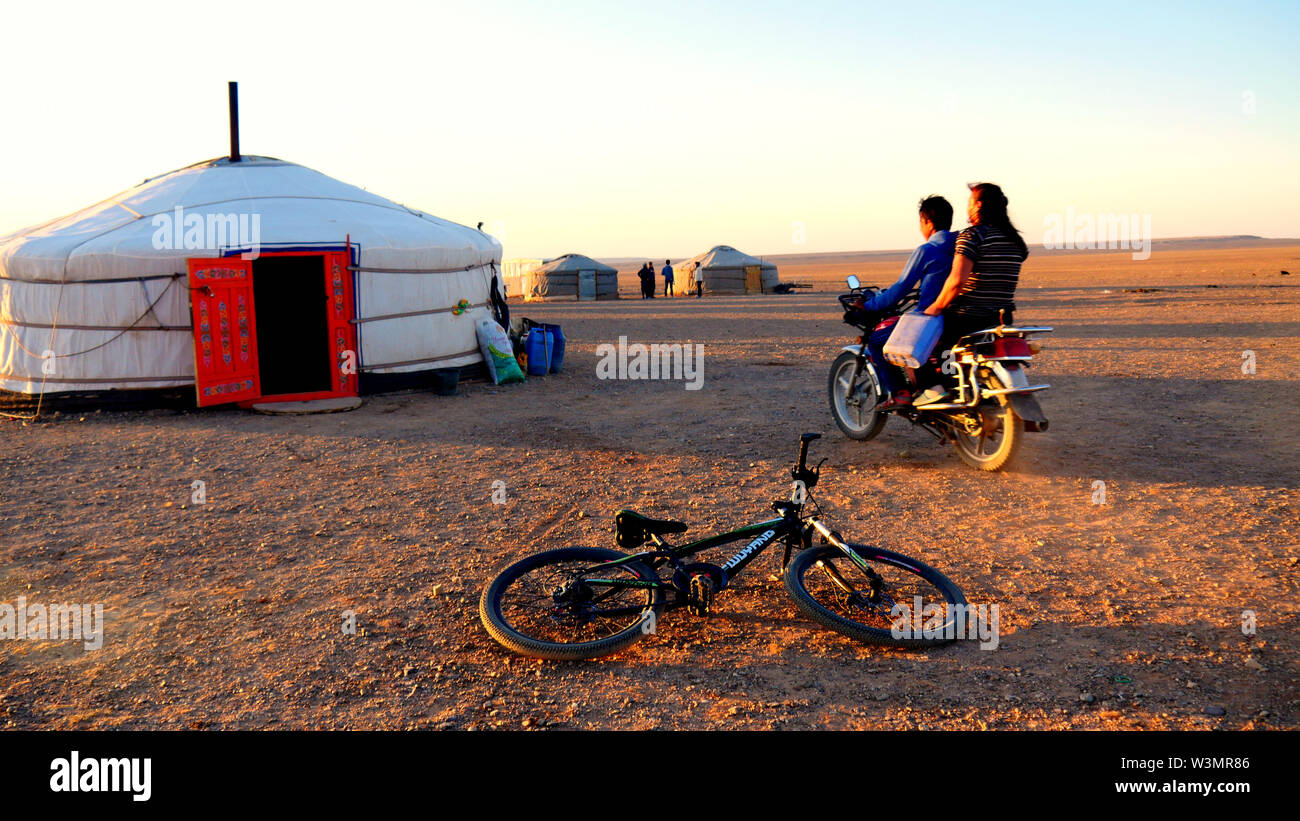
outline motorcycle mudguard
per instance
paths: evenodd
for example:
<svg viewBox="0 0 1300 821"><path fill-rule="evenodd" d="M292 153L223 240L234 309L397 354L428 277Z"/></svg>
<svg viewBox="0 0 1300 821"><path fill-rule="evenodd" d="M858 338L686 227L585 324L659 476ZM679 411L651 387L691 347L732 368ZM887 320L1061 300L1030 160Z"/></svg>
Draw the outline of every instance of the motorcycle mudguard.
<svg viewBox="0 0 1300 821"><path fill-rule="evenodd" d="M1011 394L1008 398L1015 414L1025 421L1025 430L1033 432L1039 432L1047 430L1049 422L1036 398L1033 394Z"/></svg>
<svg viewBox="0 0 1300 821"><path fill-rule="evenodd" d="M854 345L844 346L841 350L853 353L863 357L863 366L872 381L873 388L877 396L881 396L883 389L880 380L869 355L867 353L865 345Z"/></svg>
<svg viewBox="0 0 1300 821"><path fill-rule="evenodd" d="M1017 363L1009 363L996 361L990 363L990 367L997 376L1004 387L1013 388L1023 388L1029 386L1028 380L1023 368Z"/></svg>
<svg viewBox="0 0 1300 821"><path fill-rule="evenodd" d="M1048 430L1049 421L1033 393L1011 394L1007 397L1016 415L1025 421L1025 430L1032 432L1039 432ZM1018 365L995 361L991 366L1004 386L1020 388L1029 387L1028 380L1023 368Z"/></svg>

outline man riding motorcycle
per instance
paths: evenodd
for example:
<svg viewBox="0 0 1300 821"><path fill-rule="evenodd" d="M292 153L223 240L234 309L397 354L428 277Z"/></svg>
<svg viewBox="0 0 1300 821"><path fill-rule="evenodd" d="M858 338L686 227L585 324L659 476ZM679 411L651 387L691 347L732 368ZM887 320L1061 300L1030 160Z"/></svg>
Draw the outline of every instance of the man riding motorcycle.
<svg viewBox="0 0 1300 821"><path fill-rule="evenodd" d="M917 296L917 310L924 310L938 297L951 270L957 235L951 231L953 208L943 196L931 195L921 200L918 207L920 231L927 241L916 248L904 268L902 274L894 284L865 301L863 307L866 312L885 312L910 296ZM882 410L910 404L912 400L906 381L898 370L883 359L883 348L894 328L892 323L870 333L867 350L889 397L879 406Z"/></svg>

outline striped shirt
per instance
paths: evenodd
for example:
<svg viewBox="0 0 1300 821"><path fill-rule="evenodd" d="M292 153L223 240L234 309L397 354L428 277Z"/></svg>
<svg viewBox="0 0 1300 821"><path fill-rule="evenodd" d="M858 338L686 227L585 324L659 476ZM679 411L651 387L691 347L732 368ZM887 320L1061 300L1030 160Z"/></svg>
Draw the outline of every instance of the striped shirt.
<svg viewBox="0 0 1300 821"><path fill-rule="evenodd" d="M973 316L995 316L1000 309L1015 309L1013 301L1021 266L1027 255L1015 241L1000 229L991 225L975 225L962 230L957 239L955 253L973 260L973 271L947 309L950 313Z"/></svg>

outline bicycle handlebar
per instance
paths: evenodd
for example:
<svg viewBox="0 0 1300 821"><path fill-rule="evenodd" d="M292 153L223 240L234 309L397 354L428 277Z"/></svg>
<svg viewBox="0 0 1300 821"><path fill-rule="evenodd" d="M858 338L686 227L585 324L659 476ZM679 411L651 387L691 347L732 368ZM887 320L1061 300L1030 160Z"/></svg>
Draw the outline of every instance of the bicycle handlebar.
<svg viewBox="0 0 1300 821"><path fill-rule="evenodd" d="M822 438L820 433L803 433L800 438L800 448L797 466L792 472L792 476L798 481L802 481L808 489L812 487L817 483L820 463L816 471L807 469L807 453L810 442Z"/></svg>
<svg viewBox="0 0 1300 821"><path fill-rule="evenodd" d="M804 472L806 468L806 460L809 444L812 441L821 438L821 434L815 433L803 433L800 438L800 448L797 468L800 473Z"/></svg>

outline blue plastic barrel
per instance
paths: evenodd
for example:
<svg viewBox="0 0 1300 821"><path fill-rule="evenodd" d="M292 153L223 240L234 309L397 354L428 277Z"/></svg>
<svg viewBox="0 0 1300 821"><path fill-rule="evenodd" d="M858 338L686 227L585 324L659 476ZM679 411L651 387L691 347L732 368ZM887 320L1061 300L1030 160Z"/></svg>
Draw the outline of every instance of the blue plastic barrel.
<svg viewBox="0 0 1300 821"><path fill-rule="evenodd" d="M551 325L547 324L542 326L553 336L553 344L550 358L549 373L558 373L561 371L565 349L565 337L559 325Z"/></svg>
<svg viewBox="0 0 1300 821"><path fill-rule="evenodd" d="M548 342L546 330L541 327L532 327L529 332L525 345L525 349L527 357L527 370L529 376L539 376L544 375L548 372L550 364L550 350L551 346Z"/></svg>

